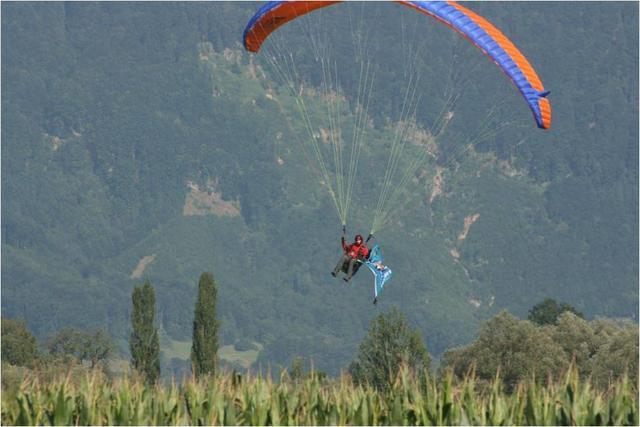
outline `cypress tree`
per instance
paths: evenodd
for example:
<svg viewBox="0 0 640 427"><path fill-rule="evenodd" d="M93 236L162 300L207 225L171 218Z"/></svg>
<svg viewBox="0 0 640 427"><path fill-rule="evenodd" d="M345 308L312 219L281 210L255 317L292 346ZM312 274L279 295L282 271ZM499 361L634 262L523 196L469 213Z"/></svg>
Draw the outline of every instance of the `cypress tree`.
<svg viewBox="0 0 640 427"><path fill-rule="evenodd" d="M152 384L156 382L160 375L160 352L158 332L154 325L155 311L155 296L154 289L150 282L146 281L144 285L134 288L132 295L133 310L131 318L132 324L132 332L129 341L133 367L146 379L147 383Z"/></svg>
<svg viewBox="0 0 640 427"><path fill-rule="evenodd" d="M200 276L199 283L198 295L195 308L195 313L193 325L193 337L191 354L192 370L196 377L215 374L217 361L218 341L218 331L219 323L216 319L216 312L217 290L212 273L204 273Z"/></svg>

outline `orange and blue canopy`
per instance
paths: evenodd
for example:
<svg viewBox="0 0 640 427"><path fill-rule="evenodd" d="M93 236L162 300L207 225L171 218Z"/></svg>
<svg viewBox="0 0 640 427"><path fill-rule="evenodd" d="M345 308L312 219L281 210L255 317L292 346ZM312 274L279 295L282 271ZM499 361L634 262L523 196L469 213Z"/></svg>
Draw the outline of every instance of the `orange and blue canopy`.
<svg viewBox="0 0 640 427"><path fill-rule="evenodd" d="M539 77L527 59L505 35L486 19L453 1L398 1L396 2L434 18L459 33L478 48L495 63L513 83L522 95L532 112L539 128L549 129L551 125L551 106L547 96L550 92L545 90ZM262 44L270 34L289 21L318 9L341 2L333 1L272 1L264 5L250 20L244 32L243 41L245 48L252 52L258 52Z"/></svg>

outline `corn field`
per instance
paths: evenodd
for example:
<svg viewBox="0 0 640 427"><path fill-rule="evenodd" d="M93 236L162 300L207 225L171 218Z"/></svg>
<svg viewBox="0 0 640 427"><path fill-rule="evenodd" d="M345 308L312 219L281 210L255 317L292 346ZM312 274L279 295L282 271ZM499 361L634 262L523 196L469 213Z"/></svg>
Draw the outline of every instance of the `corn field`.
<svg viewBox="0 0 640 427"><path fill-rule="evenodd" d="M241 378L228 374L202 381L188 380L183 383L150 387L139 381L127 378L108 380L98 373L88 375L76 381L67 376L43 385L33 376L24 379L16 390L3 390L1 420L3 425L548 425L638 425L638 404L637 387L624 376L604 391L594 390L588 381L580 380L576 369L571 369L561 378L542 386L533 381L521 383L509 394L504 391L500 380L480 386L472 375L458 381L449 374L437 380L430 376L420 379L403 370L399 374L394 385L387 392L379 392L371 388L354 385L346 376L333 380L324 380L313 376L299 381L290 380L284 372L277 381L259 375Z"/></svg>

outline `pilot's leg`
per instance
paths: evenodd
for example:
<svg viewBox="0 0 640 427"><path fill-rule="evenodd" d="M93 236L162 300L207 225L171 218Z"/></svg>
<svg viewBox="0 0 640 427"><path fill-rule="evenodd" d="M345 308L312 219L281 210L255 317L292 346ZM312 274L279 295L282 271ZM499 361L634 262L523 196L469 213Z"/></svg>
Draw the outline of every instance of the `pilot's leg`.
<svg viewBox="0 0 640 427"><path fill-rule="evenodd" d="M337 264L335 268L332 272L332 274L335 278L336 274L342 270L344 264L350 259L348 256L349 255L344 254L340 259Z"/></svg>
<svg viewBox="0 0 640 427"><path fill-rule="evenodd" d="M352 258L349 260L348 270L347 268L347 276L345 280L351 280L354 271L354 267L358 259Z"/></svg>

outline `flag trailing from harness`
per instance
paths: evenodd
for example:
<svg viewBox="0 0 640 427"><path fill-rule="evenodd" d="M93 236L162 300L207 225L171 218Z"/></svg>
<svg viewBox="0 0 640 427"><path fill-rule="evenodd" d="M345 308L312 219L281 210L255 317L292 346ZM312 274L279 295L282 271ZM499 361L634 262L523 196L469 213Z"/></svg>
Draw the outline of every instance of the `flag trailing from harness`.
<svg viewBox="0 0 640 427"><path fill-rule="evenodd" d="M374 288L374 304L377 303L377 299L385 284L392 277L392 270L383 264L383 259L381 250L378 244L371 249L368 259L363 263L368 267L375 277Z"/></svg>

